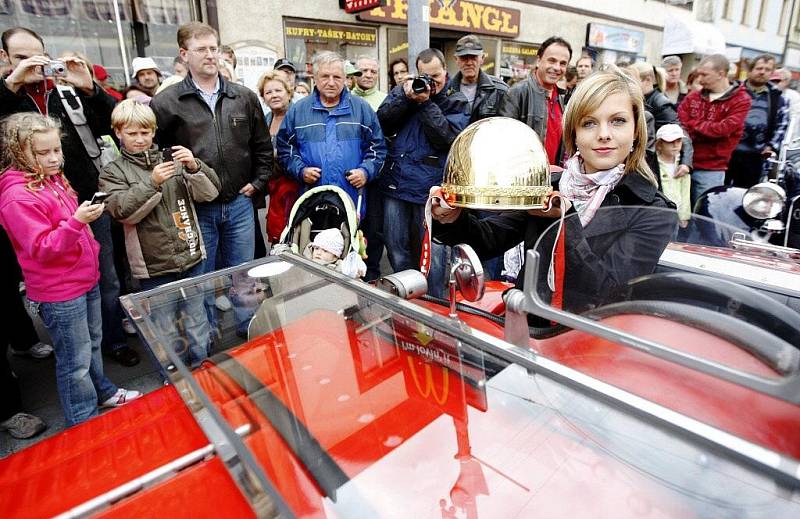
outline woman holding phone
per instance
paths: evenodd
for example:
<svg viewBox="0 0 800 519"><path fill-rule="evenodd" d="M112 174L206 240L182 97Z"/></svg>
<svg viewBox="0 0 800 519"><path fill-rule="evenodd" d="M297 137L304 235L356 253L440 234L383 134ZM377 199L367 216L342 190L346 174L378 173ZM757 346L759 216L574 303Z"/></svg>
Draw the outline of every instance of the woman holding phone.
<svg viewBox="0 0 800 519"><path fill-rule="evenodd" d="M99 246L88 225L101 216L104 208L103 204L92 204L88 201L78 204L77 197L62 171L64 163L59 125L54 119L35 113L27 112L10 116L3 121L2 130L3 139L2 168L0 175L0 224L6 229L22 270L28 297L47 329L55 346L57 386L67 424L75 425L98 413L98 407L117 407L141 396L139 392L116 387L104 374L100 347L102 336L101 306L99 288Z"/></svg>

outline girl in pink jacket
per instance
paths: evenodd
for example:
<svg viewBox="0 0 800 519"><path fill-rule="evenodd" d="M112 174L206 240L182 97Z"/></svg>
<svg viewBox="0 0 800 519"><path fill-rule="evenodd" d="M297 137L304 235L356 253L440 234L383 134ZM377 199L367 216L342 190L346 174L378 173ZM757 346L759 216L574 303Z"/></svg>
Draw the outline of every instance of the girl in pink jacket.
<svg viewBox="0 0 800 519"><path fill-rule="evenodd" d="M77 198L62 172L63 158L58 124L54 119L35 113L19 113L4 119L2 129L2 166L0 176L0 223L7 231L23 273L28 297L48 330L55 348L57 387L67 423L72 426L98 413L98 407L116 407L141 396L139 392L116 387L103 373L100 345L102 336L100 307L98 257L99 245L95 240L88 224L101 216L104 205L87 202L78 205Z"/></svg>

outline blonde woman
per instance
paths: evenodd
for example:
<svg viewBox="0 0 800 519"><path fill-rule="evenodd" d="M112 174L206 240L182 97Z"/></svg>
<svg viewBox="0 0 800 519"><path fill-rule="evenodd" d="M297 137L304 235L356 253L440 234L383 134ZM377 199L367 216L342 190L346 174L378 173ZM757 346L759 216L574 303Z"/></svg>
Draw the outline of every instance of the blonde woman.
<svg viewBox="0 0 800 519"><path fill-rule="evenodd" d="M272 70L263 74L258 83L257 90L264 103L270 110L265 117L266 123L273 146L274 153L273 172L268 181L268 187L270 198L266 220L267 238L272 243L277 243L284 228L287 224L291 209L298 197L300 186L295 179L285 174L277 158L276 136L293 98L294 92L286 74L281 70Z"/></svg>
<svg viewBox="0 0 800 519"><path fill-rule="evenodd" d="M572 303L585 304L592 297L600 299L631 279L653 271L676 226L677 218L674 211L649 211L637 208L611 213L600 208L632 206L675 208L657 189L656 178L645 161L646 131L642 94L638 82L620 71L606 71L593 74L578 85L567 107L563 123L564 145L570 157L557 185L566 203L548 210L504 212L481 220L469 211L434 205L434 235L446 244L469 243L482 258L493 258L523 241L526 249L532 248L544 230L565 210L567 215L565 230L565 303L571 289L580 300ZM523 275L516 281L521 288Z"/></svg>

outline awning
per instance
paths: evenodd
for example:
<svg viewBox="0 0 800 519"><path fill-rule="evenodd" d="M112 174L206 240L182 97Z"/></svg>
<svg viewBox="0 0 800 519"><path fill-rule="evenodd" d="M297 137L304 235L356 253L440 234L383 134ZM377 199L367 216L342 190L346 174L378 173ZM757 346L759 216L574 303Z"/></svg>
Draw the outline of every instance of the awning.
<svg viewBox="0 0 800 519"><path fill-rule="evenodd" d="M665 24L663 36L662 55L681 54L692 53L706 55L719 53L724 55L726 50L725 37L713 24L691 20L684 20L676 18L668 18Z"/></svg>

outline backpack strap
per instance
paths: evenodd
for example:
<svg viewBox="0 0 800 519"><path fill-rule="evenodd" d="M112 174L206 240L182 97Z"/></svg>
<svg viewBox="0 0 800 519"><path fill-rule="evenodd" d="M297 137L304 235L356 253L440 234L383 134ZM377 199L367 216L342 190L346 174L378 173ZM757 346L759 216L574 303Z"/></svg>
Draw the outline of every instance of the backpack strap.
<svg viewBox="0 0 800 519"><path fill-rule="evenodd" d="M86 118L81 100L72 87L65 85L55 85L63 106L67 115L74 126L87 153L96 167L98 173L102 172L101 155L101 150L89 126Z"/></svg>

